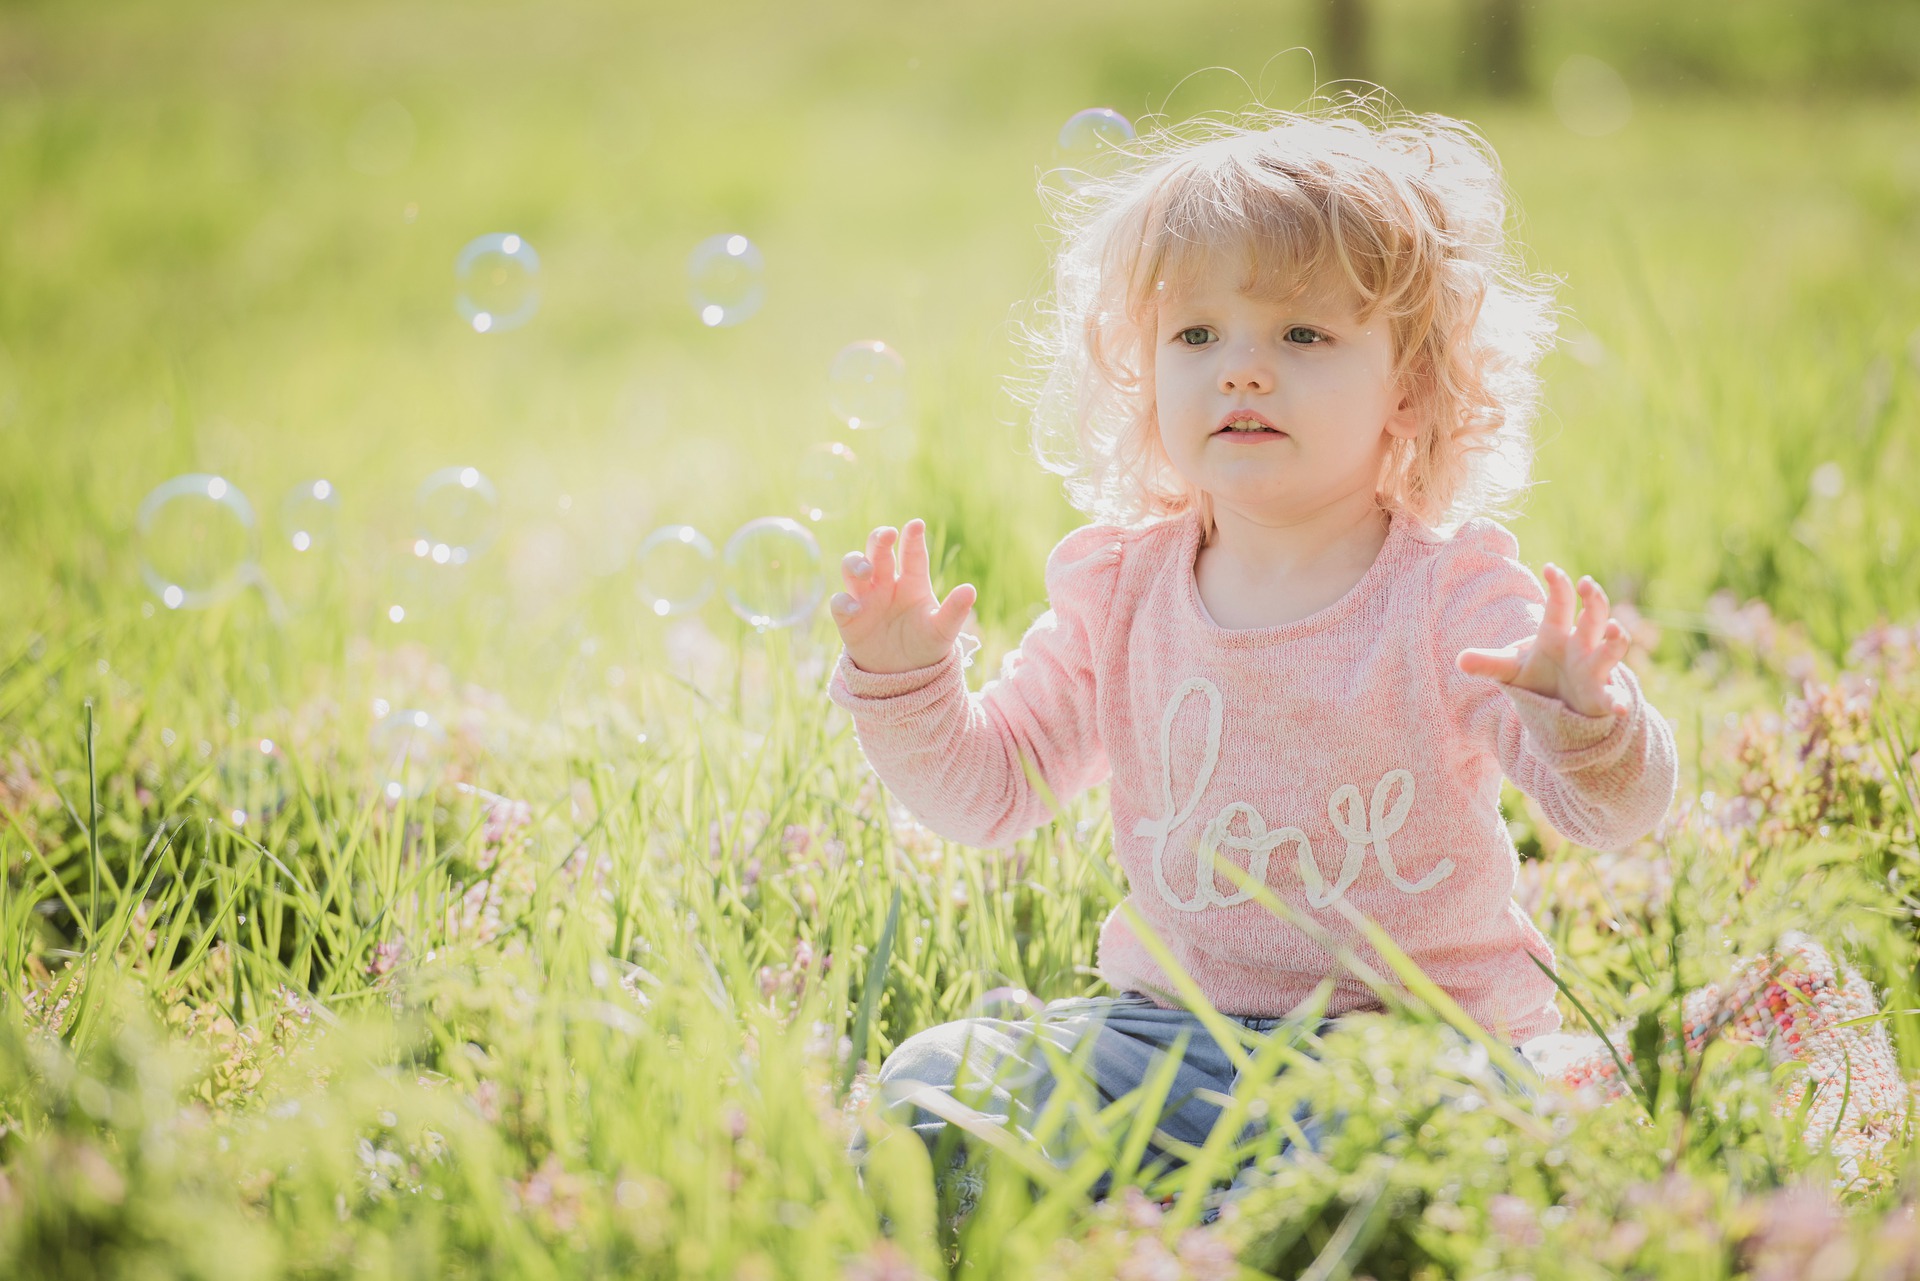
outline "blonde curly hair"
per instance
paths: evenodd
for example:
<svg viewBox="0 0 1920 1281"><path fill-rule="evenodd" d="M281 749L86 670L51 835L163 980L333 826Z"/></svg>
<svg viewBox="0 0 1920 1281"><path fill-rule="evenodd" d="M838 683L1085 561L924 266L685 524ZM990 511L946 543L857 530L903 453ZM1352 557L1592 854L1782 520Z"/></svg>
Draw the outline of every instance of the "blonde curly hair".
<svg viewBox="0 0 1920 1281"><path fill-rule="evenodd" d="M1038 320L1018 326L1032 365L1014 392L1032 411L1033 452L1044 467L1063 476L1069 501L1094 520L1131 527L1198 508L1209 540L1214 531L1210 498L1177 475L1161 446L1150 386L1158 300L1217 255L1237 253L1253 265L1243 287L1253 295L1289 300L1326 281L1344 282L1360 302L1362 322L1384 313L1392 333L1395 377L1404 377L1421 413L1415 437L1391 437L1376 490L1377 502L1448 533L1473 515L1508 516L1529 483L1540 381L1534 367L1555 341L1554 277L1526 274L1505 229L1509 202L1494 149L1468 124L1439 114L1409 114L1364 96L1310 104L1305 111L1256 110L1159 129L1124 147L1121 172L1065 192L1042 187L1061 241L1054 255L1052 296L1037 304Z"/></svg>

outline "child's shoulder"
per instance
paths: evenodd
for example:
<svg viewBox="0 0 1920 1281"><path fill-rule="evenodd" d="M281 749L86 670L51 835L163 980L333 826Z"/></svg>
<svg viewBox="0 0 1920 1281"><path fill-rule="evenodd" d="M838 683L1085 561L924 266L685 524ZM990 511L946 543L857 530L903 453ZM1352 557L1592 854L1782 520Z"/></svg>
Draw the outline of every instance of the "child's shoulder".
<svg viewBox="0 0 1920 1281"><path fill-rule="evenodd" d="M1518 539L1505 525L1489 517L1473 517L1446 535L1432 534L1423 550L1427 552L1426 594L1432 625L1441 635L1451 636L1463 644L1505 644L1470 639L1486 629L1489 617L1499 620L1496 630L1512 628L1510 615L1545 597L1532 572L1520 558Z"/></svg>
<svg viewBox="0 0 1920 1281"><path fill-rule="evenodd" d="M1490 559L1515 562L1520 558L1517 537L1502 523L1489 517L1477 516L1465 521L1448 533L1442 533L1417 520L1407 520L1407 530L1410 541L1420 545L1437 569L1468 573L1487 566Z"/></svg>
<svg viewBox="0 0 1920 1281"><path fill-rule="evenodd" d="M1120 575L1123 565L1136 568L1176 554L1184 539L1186 518L1175 517L1137 526L1098 523L1081 526L1062 537L1047 557L1047 577L1050 588L1057 579L1080 581L1104 579L1109 587Z"/></svg>

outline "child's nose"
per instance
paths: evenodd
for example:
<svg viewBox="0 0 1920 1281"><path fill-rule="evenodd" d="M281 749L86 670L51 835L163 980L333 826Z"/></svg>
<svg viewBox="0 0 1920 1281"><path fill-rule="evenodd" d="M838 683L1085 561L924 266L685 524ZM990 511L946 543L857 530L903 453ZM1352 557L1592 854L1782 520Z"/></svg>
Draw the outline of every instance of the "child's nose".
<svg viewBox="0 0 1920 1281"><path fill-rule="evenodd" d="M1256 346L1235 353L1224 365L1221 372L1221 389L1226 392L1245 391L1265 392L1272 389L1274 382L1271 363Z"/></svg>

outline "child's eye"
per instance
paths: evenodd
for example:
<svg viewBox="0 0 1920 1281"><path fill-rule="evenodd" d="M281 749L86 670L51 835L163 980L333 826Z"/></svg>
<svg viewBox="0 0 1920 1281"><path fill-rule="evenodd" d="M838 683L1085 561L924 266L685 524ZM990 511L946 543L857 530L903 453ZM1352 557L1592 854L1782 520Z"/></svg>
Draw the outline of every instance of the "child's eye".
<svg viewBox="0 0 1920 1281"><path fill-rule="evenodd" d="M1205 327L1192 327L1181 331L1178 335L1179 341L1186 345L1193 346L1204 345L1208 331ZM1198 339L1193 339L1192 335L1201 335Z"/></svg>
<svg viewBox="0 0 1920 1281"><path fill-rule="evenodd" d="M1300 345L1315 345L1319 342L1325 342L1324 336L1315 330L1304 326L1296 326L1289 329L1287 336L1290 341L1295 341L1299 335L1308 335L1308 339L1300 340Z"/></svg>

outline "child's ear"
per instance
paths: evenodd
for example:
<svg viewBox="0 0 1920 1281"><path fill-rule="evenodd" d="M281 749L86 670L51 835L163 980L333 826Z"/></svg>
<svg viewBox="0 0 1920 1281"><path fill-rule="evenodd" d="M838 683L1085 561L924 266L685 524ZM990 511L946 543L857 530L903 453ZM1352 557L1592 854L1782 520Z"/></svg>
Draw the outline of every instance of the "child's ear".
<svg viewBox="0 0 1920 1281"><path fill-rule="evenodd" d="M1389 413L1385 426L1390 435L1412 440L1418 436L1424 415L1426 394L1431 380L1430 367L1424 361L1415 366L1402 370L1393 384L1401 396L1394 409Z"/></svg>
<svg viewBox="0 0 1920 1281"><path fill-rule="evenodd" d="M1385 426L1388 433L1397 437L1412 439L1418 435L1420 424L1419 403L1413 393L1405 392L1396 408L1388 415Z"/></svg>

